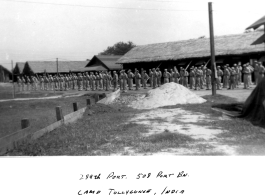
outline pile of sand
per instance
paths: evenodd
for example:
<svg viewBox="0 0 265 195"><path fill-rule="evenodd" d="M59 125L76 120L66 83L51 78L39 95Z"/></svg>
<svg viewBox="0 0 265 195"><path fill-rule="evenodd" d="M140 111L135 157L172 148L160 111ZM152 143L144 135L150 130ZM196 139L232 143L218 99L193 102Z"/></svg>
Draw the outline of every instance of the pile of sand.
<svg viewBox="0 0 265 195"><path fill-rule="evenodd" d="M129 106L134 108L137 109L149 109L178 104L195 104L202 103L206 102L206 100L198 96L185 87L179 84L171 82L172 83L167 83L158 88L148 91L147 95L141 99L132 102Z"/></svg>

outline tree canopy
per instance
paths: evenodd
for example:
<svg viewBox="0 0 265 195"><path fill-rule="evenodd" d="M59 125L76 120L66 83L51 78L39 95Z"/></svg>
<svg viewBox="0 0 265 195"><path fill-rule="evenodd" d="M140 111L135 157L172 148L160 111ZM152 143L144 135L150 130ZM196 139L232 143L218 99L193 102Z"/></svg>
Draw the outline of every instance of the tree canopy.
<svg viewBox="0 0 265 195"><path fill-rule="evenodd" d="M123 55L133 48L133 47L137 46L133 43L134 42L128 41L128 43L124 42L119 42L115 44L112 46L107 47L107 49L100 53L98 54L103 55Z"/></svg>

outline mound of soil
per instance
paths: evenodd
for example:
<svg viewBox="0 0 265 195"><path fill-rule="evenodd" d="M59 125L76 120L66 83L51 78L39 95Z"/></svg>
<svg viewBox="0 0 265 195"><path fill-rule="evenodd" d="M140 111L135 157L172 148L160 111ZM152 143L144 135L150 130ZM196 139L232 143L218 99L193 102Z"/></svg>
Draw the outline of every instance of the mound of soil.
<svg viewBox="0 0 265 195"><path fill-rule="evenodd" d="M179 104L198 104L206 102L206 100L200 97L185 87L179 84L171 82L172 83L167 83L158 88L148 91L147 95L146 96L142 98L132 102L129 106L137 109L149 109Z"/></svg>

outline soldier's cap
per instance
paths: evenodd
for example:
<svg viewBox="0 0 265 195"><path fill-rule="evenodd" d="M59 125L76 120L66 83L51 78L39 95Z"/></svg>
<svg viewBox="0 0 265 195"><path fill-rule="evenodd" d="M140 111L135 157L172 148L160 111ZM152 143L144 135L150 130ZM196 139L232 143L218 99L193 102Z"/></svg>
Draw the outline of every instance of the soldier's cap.
<svg viewBox="0 0 265 195"><path fill-rule="evenodd" d="M234 66L237 66L237 64L234 64Z"/></svg>
<svg viewBox="0 0 265 195"><path fill-rule="evenodd" d="M244 63L243 67L247 66L245 65Z"/></svg>
<svg viewBox="0 0 265 195"><path fill-rule="evenodd" d="M167 71L167 69L163 69L166 71Z"/></svg>
<svg viewBox="0 0 265 195"><path fill-rule="evenodd" d="M220 68L220 66L217 66L217 68Z"/></svg>

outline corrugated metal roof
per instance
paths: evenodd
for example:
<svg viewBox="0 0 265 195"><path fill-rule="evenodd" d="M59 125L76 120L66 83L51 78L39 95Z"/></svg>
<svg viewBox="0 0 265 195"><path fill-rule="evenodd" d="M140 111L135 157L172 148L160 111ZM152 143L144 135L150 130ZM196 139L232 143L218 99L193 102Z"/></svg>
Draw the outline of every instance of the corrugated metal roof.
<svg viewBox="0 0 265 195"><path fill-rule="evenodd" d="M265 24L265 16L264 16L258 20L248 27L247 26L246 30L251 29L253 28L254 30L260 27L260 26Z"/></svg>

